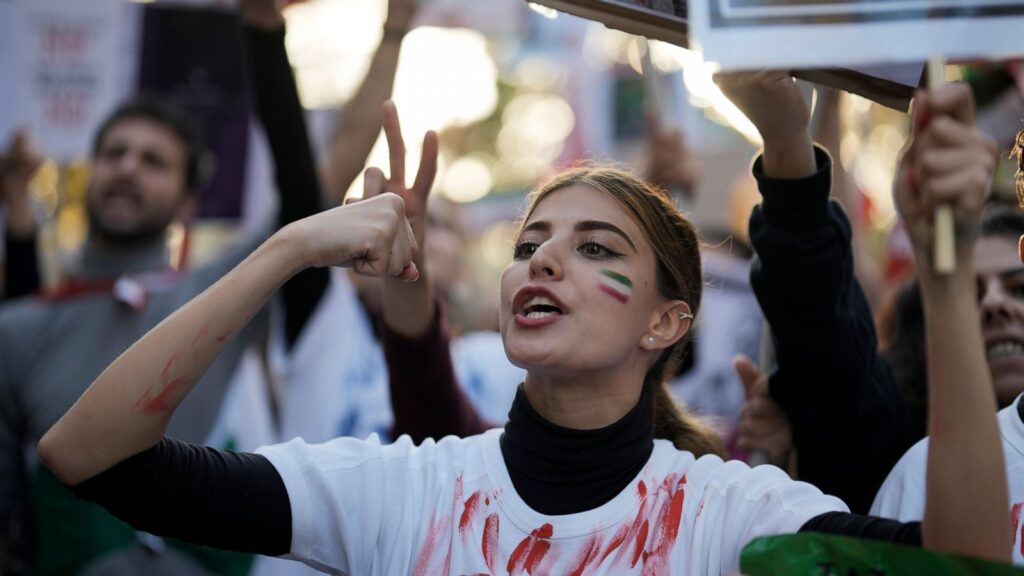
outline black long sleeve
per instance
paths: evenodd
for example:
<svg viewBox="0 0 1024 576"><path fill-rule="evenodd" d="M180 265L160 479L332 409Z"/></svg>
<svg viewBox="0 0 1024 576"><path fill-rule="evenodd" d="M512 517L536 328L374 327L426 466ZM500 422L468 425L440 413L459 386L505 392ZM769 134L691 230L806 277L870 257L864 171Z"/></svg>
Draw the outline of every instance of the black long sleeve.
<svg viewBox="0 0 1024 576"><path fill-rule="evenodd" d="M280 196L278 228L290 223L315 214L322 209L320 184L294 77L284 45L284 27L269 32L246 26L244 32L251 77L254 84L257 115L266 133L274 164L276 185ZM296 275L283 286L285 317L286 342L290 345L295 342L329 284L329 272L325 269L311 268Z"/></svg>
<svg viewBox="0 0 1024 576"><path fill-rule="evenodd" d="M77 497L96 503L138 530L187 542L242 552L282 556L290 551L292 525L290 503L286 488L278 472L266 458L257 454L222 451L165 438L154 447L122 462L102 473L71 488Z"/></svg>
<svg viewBox="0 0 1024 576"><path fill-rule="evenodd" d="M815 532L848 536L873 540L877 540L922 547L921 522L912 522L906 523L878 517L840 512L830 512L814 517L808 521L800 528L799 532Z"/></svg>
<svg viewBox="0 0 1024 576"><path fill-rule="evenodd" d="M36 238L34 234L27 238L15 238L8 230L5 234L5 255L4 288L0 298L7 300L31 294L37 291L41 285L38 263L38 256L36 242Z"/></svg>
<svg viewBox="0 0 1024 576"><path fill-rule="evenodd" d="M792 422L800 478L846 501L854 512L866 512L883 480L899 458L921 436L923 428L895 384L890 367L877 351L877 338L870 308L854 274L850 222L838 203L830 201L831 159L823 149L816 149L818 172L806 178L793 180L767 178L762 172L760 158L754 164L754 173L764 200L750 218L750 237L757 254L751 273L752 286L773 333L779 369L771 375L769 386L772 397L783 407Z"/></svg>

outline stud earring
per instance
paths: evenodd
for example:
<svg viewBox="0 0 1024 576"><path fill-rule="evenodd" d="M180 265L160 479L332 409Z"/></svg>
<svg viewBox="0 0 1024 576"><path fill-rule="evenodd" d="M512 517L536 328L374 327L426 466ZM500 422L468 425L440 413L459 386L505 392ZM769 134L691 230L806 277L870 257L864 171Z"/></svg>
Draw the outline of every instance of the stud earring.
<svg viewBox="0 0 1024 576"><path fill-rule="evenodd" d="M653 344L654 342L654 338L653 336L649 336L647 337L647 341L649 344Z"/></svg>

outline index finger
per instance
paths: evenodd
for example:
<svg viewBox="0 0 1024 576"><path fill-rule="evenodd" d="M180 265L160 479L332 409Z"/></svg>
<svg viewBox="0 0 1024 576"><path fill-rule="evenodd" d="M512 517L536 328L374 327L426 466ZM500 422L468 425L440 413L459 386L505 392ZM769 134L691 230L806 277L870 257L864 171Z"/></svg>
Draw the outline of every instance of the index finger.
<svg viewBox="0 0 1024 576"><path fill-rule="evenodd" d="M405 146L401 131L397 109L393 101L389 100L383 104L383 127L389 151L390 173L390 180L405 188Z"/></svg>
<svg viewBox="0 0 1024 576"><path fill-rule="evenodd" d="M971 125L975 124L975 103L973 93L967 84L960 82L956 82L943 85L935 89L929 91L928 106L928 112L931 116L942 115L947 115L961 122Z"/></svg>
<svg viewBox="0 0 1024 576"><path fill-rule="evenodd" d="M426 198L429 194L436 175L439 146L438 135L433 131L428 131L424 137L420 163L414 183L413 188L422 198Z"/></svg>

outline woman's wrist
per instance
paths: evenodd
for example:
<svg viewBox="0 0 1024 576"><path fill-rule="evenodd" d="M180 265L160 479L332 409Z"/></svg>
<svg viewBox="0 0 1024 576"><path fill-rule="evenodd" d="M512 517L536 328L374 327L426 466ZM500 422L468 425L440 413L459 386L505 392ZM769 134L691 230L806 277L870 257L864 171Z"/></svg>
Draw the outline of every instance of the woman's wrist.
<svg viewBox="0 0 1024 576"><path fill-rule="evenodd" d="M945 302L952 298L968 297L973 305L976 301L977 283L975 268L973 259L960 259L955 270L948 274L939 274L934 271L927 255L918 253L915 260L919 262L917 275L922 292L922 298L926 301L931 300Z"/></svg>
<svg viewBox="0 0 1024 576"><path fill-rule="evenodd" d="M817 171L813 141L808 132L806 130L783 135L774 135L765 138L762 165L763 172L767 177L792 179L803 178L809 176Z"/></svg>
<svg viewBox="0 0 1024 576"><path fill-rule="evenodd" d="M275 267L288 273L288 278L308 268L313 267L310 245L307 232L302 225L302 221L296 221L282 228L270 237L263 247L265 255Z"/></svg>

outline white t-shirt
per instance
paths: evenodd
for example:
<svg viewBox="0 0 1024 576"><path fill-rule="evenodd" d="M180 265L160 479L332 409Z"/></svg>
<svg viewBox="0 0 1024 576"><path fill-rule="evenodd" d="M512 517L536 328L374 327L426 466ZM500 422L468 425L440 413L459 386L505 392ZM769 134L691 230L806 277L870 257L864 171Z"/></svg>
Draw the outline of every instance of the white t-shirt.
<svg viewBox="0 0 1024 576"><path fill-rule="evenodd" d="M500 451L500 428L466 439L451 437L414 446L407 436L383 446L375 436L365 440L342 438L311 446L300 440L260 449L282 475L293 511L291 557L331 573L365 575L591 574L716 574L738 570L740 550L755 537L796 532L807 520L826 512L848 510L839 499L824 495L809 484L793 481L771 465L751 469L742 463L709 456L698 459L660 439L642 472L617 496L599 508L575 514L550 516L533 511L516 494Z"/></svg>
<svg viewBox="0 0 1024 576"><path fill-rule="evenodd" d="M926 491L926 464L928 449L927 437L911 447L891 471L877 494L871 509L870 514L899 520L904 522L921 520L924 514ZM1024 565L1024 557L1021 552L1024 529L1020 522L1022 509L1024 505L1024 427L1017 410L1019 399L998 413L998 424L1000 429L1007 474L1014 545L1013 550L1013 564Z"/></svg>

